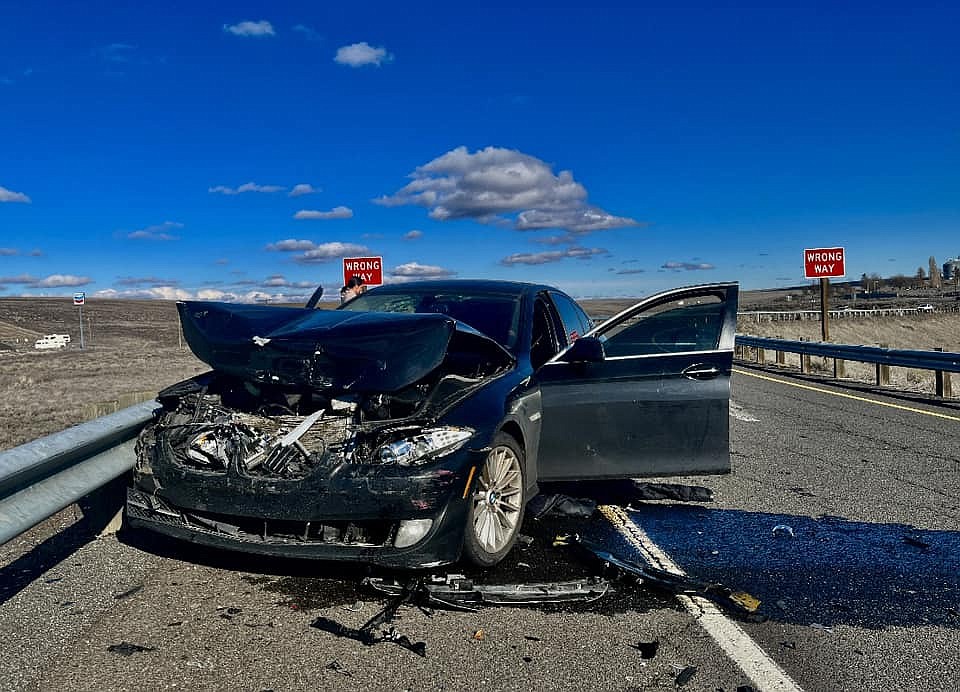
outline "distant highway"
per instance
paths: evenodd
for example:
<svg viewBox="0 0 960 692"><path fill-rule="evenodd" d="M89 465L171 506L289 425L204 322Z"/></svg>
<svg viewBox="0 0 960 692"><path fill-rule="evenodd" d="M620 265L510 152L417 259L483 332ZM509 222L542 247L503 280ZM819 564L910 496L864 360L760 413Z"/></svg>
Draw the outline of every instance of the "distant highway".
<svg viewBox="0 0 960 692"><path fill-rule="evenodd" d="M90 539L69 510L0 549L0 689L402 689L674 689L674 676L688 666L697 668L683 689L789 688L768 675L779 669L796 688L807 690L960 689L960 406L914 395L880 392L865 385L836 385L738 364L733 380L731 427L734 474L725 477L689 479L715 488L716 503L704 505L645 504L625 516L660 552L688 574L748 591L762 600L763 623L735 616L711 635L672 597L626 584L593 606L558 609L489 609L476 613L437 612L431 618L411 607L395 625L400 633L428 645L425 659L390 644L368 647L308 626L320 614L356 627L380 607L378 599L355 594L356 573L343 568L212 553L138 535ZM578 527L568 519L525 526L534 541L489 578L511 581L551 580L585 573L573 555L551 545L553 535ZM646 661L631 644L659 640L657 655ZM730 631L740 631L749 640L718 641ZM753 681L743 669L768 671Z"/></svg>

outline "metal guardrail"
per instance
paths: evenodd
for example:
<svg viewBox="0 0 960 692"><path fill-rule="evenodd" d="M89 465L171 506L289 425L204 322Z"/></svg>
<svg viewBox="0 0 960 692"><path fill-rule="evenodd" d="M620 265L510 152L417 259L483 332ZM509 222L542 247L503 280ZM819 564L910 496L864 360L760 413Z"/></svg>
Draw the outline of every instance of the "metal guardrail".
<svg viewBox="0 0 960 692"><path fill-rule="evenodd" d="M827 357L843 360L948 372L960 372L960 353L922 350L897 350L879 347L846 345L821 342L796 341L737 335L736 345L770 350Z"/></svg>
<svg viewBox="0 0 960 692"><path fill-rule="evenodd" d="M801 373L809 370L808 356L819 356L834 359L834 377L842 377L844 361L849 361L876 364L876 384L887 384L889 380L889 367L894 366L935 371L935 383L936 395L942 397L952 397L952 391L949 373L960 373L960 353L924 350L899 350L882 347L848 345L809 341L799 341L738 335L735 341L735 348L739 352L746 348L755 349L757 361L764 361L764 350L771 350L778 354L777 361L782 363L779 353L796 353L801 355Z"/></svg>
<svg viewBox="0 0 960 692"><path fill-rule="evenodd" d="M152 417L152 412L159 406L155 400L130 407L0 453L0 546L8 541L133 468L135 461L135 438Z"/></svg>

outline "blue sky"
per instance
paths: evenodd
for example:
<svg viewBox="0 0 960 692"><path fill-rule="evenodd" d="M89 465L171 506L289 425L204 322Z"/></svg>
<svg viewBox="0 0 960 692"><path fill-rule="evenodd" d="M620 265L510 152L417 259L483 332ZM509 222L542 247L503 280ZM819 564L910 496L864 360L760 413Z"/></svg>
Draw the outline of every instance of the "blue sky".
<svg viewBox="0 0 960 692"><path fill-rule="evenodd" d="M729 279L756 289L803 283L803 247L846 246L848 278L865 272L914 274L934 254L939 261L960 254L960 62L956 3L923 6L834 3L757 7L726 5L507 7L419 3L137 3L3 2L0 11L0 295L87 295L255 300L301 299L319 282L333 295L341 283L341 256L382 254L388 281L440 276L506 278L554 283L577 297L635 296L678 285Z"/></svg>

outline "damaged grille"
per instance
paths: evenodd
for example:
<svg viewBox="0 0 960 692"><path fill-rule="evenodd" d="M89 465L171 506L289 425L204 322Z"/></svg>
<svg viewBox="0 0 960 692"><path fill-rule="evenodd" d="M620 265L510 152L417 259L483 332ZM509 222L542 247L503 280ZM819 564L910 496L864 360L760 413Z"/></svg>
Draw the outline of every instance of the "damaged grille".
<svg viewBox="0 0 960 692"><path fill-rule="evenodd" d="M342 458L349 447L353 436L348 416L328 414L323 408L304 417L287 412L271 416L239 411L224 406L219 395L204 394L184 396L175 411L165 415L157 427L155 434L160 448L179 465L211 472L224 472L230 467L245 475L291 478L300 478L331 457Z"/></svg>

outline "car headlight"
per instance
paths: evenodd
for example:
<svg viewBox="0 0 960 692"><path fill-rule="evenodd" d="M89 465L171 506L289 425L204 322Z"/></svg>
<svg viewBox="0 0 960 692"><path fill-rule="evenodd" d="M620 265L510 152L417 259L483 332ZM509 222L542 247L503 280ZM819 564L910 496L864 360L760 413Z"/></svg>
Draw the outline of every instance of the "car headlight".
<svg viewBox="0 0 960 692"><path fill-rule="evenodd" d="M381 463L396 463L402 465L411 465L423 463L456 451L476 433L473 429L462 427L442 427L422 430L419 434L388 443L379 448L375 456Z"/></svg>

